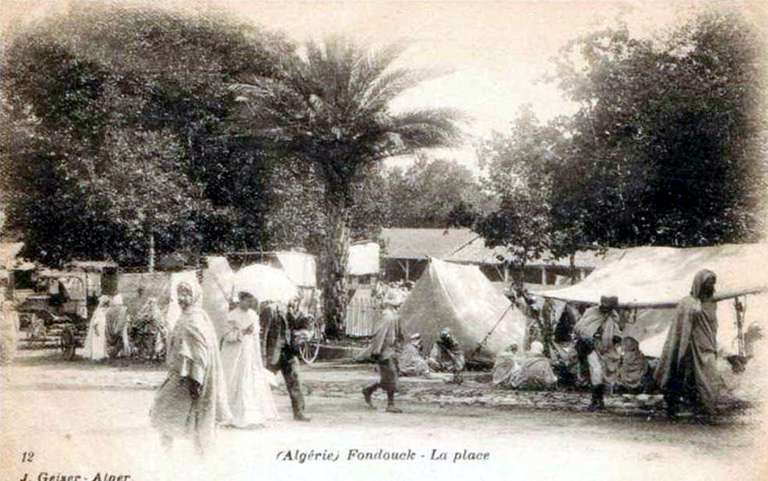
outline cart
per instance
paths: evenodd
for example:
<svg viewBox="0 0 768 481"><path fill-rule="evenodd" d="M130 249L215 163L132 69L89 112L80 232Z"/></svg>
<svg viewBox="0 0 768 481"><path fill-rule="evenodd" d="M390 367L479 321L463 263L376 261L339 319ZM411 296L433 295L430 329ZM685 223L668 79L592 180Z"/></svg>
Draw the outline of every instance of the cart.
<svg viewBox="0 0 768 481"><path fill-rule="evenodd" d="M83 347L88 325L87 285L84 276L78 273L65 273L46 271L38 274L38 284L45 287L45 292L38 292L25 298L18 307L22 326L27 330L26 342L36 344L40 347L53 347L60 350L65 359L74 359L77 348Z"/></svg>

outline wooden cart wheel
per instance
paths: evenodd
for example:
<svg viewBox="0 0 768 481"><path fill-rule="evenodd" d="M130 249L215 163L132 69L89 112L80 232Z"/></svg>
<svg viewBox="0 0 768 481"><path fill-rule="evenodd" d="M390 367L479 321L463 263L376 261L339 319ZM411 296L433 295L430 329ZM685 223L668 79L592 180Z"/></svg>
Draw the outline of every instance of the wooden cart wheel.
<svg viewBox="0 0 768 481"><path fill-rule="evenodd" d="M314 334L312 338L299 346L300 355L303 361L307 364L312 364L317 358L319 353L322 336L320 332L319 325L316 323L313 330Z"/></svg>

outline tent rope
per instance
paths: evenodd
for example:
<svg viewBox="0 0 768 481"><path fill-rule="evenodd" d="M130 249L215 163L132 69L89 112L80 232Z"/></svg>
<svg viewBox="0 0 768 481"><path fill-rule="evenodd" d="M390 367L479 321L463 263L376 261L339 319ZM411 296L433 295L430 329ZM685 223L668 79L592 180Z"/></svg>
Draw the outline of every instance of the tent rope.
<svg viewBox="0 0 768 481"><path fill-rule="evenodd" d="M482 340L478 344L474 351L467 357L467 362L471 361L480 351L488 340L497 327L499 326L504 317L515 305L510 302L510 304L502 313L495 324Z"/></svg>

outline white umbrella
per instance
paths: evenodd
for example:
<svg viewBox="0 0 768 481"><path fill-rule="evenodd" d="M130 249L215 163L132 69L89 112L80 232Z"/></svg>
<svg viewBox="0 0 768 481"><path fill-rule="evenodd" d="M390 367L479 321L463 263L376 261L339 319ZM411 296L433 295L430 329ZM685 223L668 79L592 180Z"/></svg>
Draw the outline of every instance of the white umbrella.
<svg viewBox="0 0 768 481"><path fill-rule="evenodd" d="M251 294L256 297L259 301L269 301L286 303L292 300L298 296L298 290L296 286L288 277L284 271L268 266L259 264L255 264L244 267L235 274L234 282L235 292L246 292Z"/></svg>

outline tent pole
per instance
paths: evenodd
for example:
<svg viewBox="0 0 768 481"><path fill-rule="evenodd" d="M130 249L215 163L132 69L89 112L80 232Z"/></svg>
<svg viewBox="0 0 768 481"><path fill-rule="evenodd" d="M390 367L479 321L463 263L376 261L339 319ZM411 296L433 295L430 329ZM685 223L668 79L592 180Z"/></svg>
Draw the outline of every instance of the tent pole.
<svg viewBox="0 0 768 481"><path fill-rule="evenodd" d="M739 356L745 356L743 326L744 306L738 297L734 297L734 306L736 314L737 335L737 339L738 351Z"/></svg>
<svg viewBox="0 0 768 481"><path fill-rule="evenodd" d="M406 259L405 262L405 278L406 282L410 281L409 274L410 267L409 263L409 259Z"/></svg>

